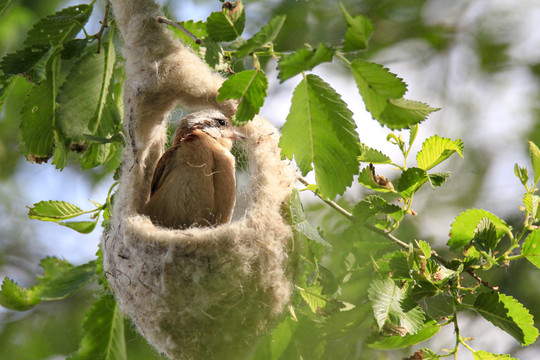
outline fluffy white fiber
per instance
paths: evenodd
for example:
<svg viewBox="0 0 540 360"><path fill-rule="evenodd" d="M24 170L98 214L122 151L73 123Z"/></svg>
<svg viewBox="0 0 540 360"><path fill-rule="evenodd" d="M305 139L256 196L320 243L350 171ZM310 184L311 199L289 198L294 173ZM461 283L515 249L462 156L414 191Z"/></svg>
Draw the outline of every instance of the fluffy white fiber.
<svg viewBox="0 0 540 360"><path fill-rule="evenodd" d="M218 90L223 80L180 43L172 39L167 30L155 20L159 9L152 0L111 0L125 45L124 55L126 59L125 118L126 144L119 188L115 197L111 229L102 238L105 271L110 285L123 312L129 316L141 334L160 352L172 359L241 359L247 357L260 336L268 331L273 322L280 317L289 301L292 289L288 253L291 247L292 231L282 217L283 203L287 201L295 181L295 172L280 157L277 130L263 119L257 118L246 126L247 139L243 143L248 159L248 184L245 192L246 208L232 223L212 228L193 228L185 230L172 230L154 226L148 218L138 214L148 199L153 168L163 151L166 134L166 117L179 101L190 108L214 107L230 115L234 110L235 103L220 104L215 101Z"/></svg>

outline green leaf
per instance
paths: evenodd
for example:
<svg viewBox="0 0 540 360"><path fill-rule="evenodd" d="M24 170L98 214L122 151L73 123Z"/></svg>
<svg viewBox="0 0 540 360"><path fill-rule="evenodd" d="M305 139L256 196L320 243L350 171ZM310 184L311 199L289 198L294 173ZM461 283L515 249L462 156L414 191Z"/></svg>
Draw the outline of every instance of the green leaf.
<svg viewBox="0 0 540 360"><path fill-rule="evenodd" d="M90 121L88 127L91 133L94 134L100 126L104 116L107 116L105 109L106 108L109 94L109 90L116 60L116 56L115 47L112 39L114 32L114 25L110 25L109 40L106 44L106 50L104 64L101 72L97 72L96 75L102 75L99 95L99 99L96 105L98 107L94 117ZM100 66L100 61L96 61L97 65ZM109 134L100 134L104 136Z"/></svg>
<svg viewBox="0 0 540 360"><path fill-rule="evenodd" d="M29 73L42 59L48 55L50 55L48 46L42 45L36 45L34 46L30 46L4 56L0 62L0 69L7 75L17 75Z"/></svg>
<svg viewBox="0 0 540 360"><path fill-rule="evenodd" d="M431 350L426 348L423 348L417 352L420 353L421 357L422 360L439 360L440 358L440 356L436 353Z"/></svg>
<svg viewBox="0 0 540 360"><path fill-rule="evenodd" d="M351 183L354 175L358 174L359 167L357 158L359 155L358 136L355 130L356 126L351 112L341 98L330 86L317 76L311 74L306 76L294 91L292 101L291 110L283 127L279 145L283 155L290 159L294 157L303 175L305 175L314 168L317 185L324 197L333 198L338 194L342 194Z"/></svg>
<svg viewBox="0 0 540 360"><path fill-rule="evenodd" d="M268 87L268 82L263 71L255 70L246 70L231 76L224 82L219 90L217 101L222 102L228 99L235 99L239 100L239 106L233 122L236 125L244 125L259 113L261 107L263 106L266 95L266 91Z"/></svg>
<svg viewBox="0 0 540 360"><path fill-rule="evenodd" d="M339 5L343 15L347 23L347 31L345 35L345 41L343 49L344 51L348 51L363 50L367 48L368 42L370 37L374 30L374 28L370 20L362 15L358 15L353 17L348 13L344 6L340 3Z"/></svg>
<svg viewBox="0 0 540 360"><path fill-rule="evenodd" d="M289 55L285 55L279 60L277 68L279 70L278 77L281 83L290 78L305 71L313 69L316 66L325 62L331 62L334 54L334 49L326 46L324 43L320 43L315 50L303 48Z"/></svg>
<svg viewBox="0 0 540 360"><path fill-rule="evenodd" d="M44 268L44 277L38 277L39 284L32 290L37 291L41 300L53 300L62 299L68 296L82 287L92 279L96 272L96 265L95 260L79 266L74 266L66 261L53 257L49 257L42 260L40 265Z"/></svg>
<svg viewBox="0 0 540 360"><path fill-rule="evenodd" d="M426 241L420 240L416 242L419 248L422 252L425 258L428 259L431 257L431 246Z"/></svg>
<svg viewBox="0 0 540 360"><path fill-rule="evenodd" d="M422 169L412 167L403 172L399 179L397 186L397 190L403 198L410 198L414 193L420 189L420 187L428 181L427 173Z"/></svg>
<svg viewBox="0 0 540 360"><path fill-rule="evenodd" d="M299 291L301 296L304 300L309 306L312 312L317 313L321 309L325 307L327 303L326 299L321 295L322 287L318 285L313 285L306 289L297 287Z"/></svg>
<svg viewBox="0 0 540 360"><path fill-rule="evenodd" d="M220 44L208 38L203 39L203 43L206 49L204 56L206 62L211 68L217 69L221 67L224 61L224 56L223 49Z"/></svg>
<svg viewBox="0 0 540 360"><path fill-rule="evenodd" d="M473 356L474 360L519 360L514 358L509 355L501 354L494 354L481 350L473 352Z"/></svg>
<svg viewBox="0 0 540 360"><path fill-rule="evenodd" d="M60 225L67 227L76 231L80 233L87 234L91 233L95 228L97 224L97 220L95 221L74 221L60 222L56 222Z"/></svg>
<svg viewBox="0 0 540 360"><path fill-rule="evenodd" d="M489 218L482 218L478 224L475 230L475 235L473 239L474 245L477 250L481 252L484 252L490 255L494 250L500 238L497 236L497 232L494 224L490 220Z"/></svg>
<svg viewBox="0 0 540 360"><path fill-rule="evenodd" d="M67 141L57 132L59 131L53 130L55 146L53 153L53 159L52 164L54 164L56 168L61 170L67 165L68 147Z"/></svg>
<svg viewBox="0 0 540 360"><path fill-rule="evenodd" d="M54 142L53 125L54 121L55 97L54 91L55 87L55 78L54 73L51 73L44 82L39 85L34 85L30 91L21 109L20 140L20 144L27 159L46 158L52 155Z"/></svg>
<svg viewBox="0 0 540 360"><path fill-rule="evenodd" d="M371 283L368 292L368 297L371 303L376 321L380 331L385 325L390 324L404 329L408 334L415 334L423 327L424 314L420 307L416 307L406 312L401 308L401 301L404 299L406 290L397 286L391 279L374 279Z"/></svg>
<svg viewBox="0 0 540 360"><path fill-rule="evenodd" d="M422 149L417 153L416 160L417 158L418 167L427 171L447 159L454 153L458 153L463 158L463 144L460 139L454 140L447 138L442 138L436 135L434 135L423 142Z"/></svg>
<svg viewBox="0 0 540 360"><path fill-rule="evenodd" d="M529 150L534 176L534 186L537 186L536 185L540 179L540 150L533 142L529 141Z"/></svg>
<svg viewBox="0 0 540 360"><path fill-rule="evenodd" d="M0 305L8 309L19 311L25 311L33 307L41 301L36 293L28 290L21 287L16 283L12 280L6 277L3 281L0 290Z"/></svg>
<svg viewBox="0 0 540 360"><path fill-rule="evenodd" d="M376 195L370 195L365 198L355 206L352 212L353 214L360 222L376 226L379 228L385 229L392 224L392 220L399 221L403 216L403 211L399 206L391 204L381 197Z"/></svg>
<svg viewBox="0 0 540 360"><path fill-rule="evenodd" d="M276 38L280 31L286 18L286 15L279 15L270 20L267 24L263 26L259 32L258 32L244 44L236 50L236 57L240 58L246 56L251 52L271 42Z"/></svg>
<svg viewBox="0 0 540 360"><path fill-rule="evenodd" d="M95 274L96 270L96 264L94 260L90 262L76 267L64 260L52 257L49 257L42 260L40 264L44 270L43 276L37 278L38 283L30 289L24 289L8 278L4 279L0 293L0 305L13 310L22 311L28 310L38 304L42 301L63 299L79 289L91 280Z"/></svg>
<svg viewBox="0 0 540 360"><path fill-rule="evenodd" d="M523 244L522 253L529 261L537 267L540 268L540 229L536 229L530 233Z"/></svg>
<svg viewBox="0 0 540 360"><path fill-rule="evenodd" d="M29 31L24 42L24 46L45 45L53 46L64 43L74 38L82 29L88 20L93 10L93 6L83 4L65 8L52 15L43 18L37 23Z"/></svg>
<svg viewBox="0 0 540 360"><path fill-rule="evenodd" d="M94 129L99 124L95 117L101 116L104 98L104 80L111 77L109 72L111 63L107 61L107 55L103 53L96 54L93 47L88 49L87 54L80 59L71 69L64 83L60 89L58 97L57 126L61 133L65 138L77 141L83 139L86 134L94 134L90 127L91 125Z"/></svg>
<svg viewBox="0 0 540 360"><path fill-rule="evenodd" d="M82 209L70 203L62 201L56 201L50 200L48 201L43 201L34 204L32 208L29 209L28 217L32 219L36 219L44 221L57 221L70 219L81 215L85 213Z"/></svg>
<svg viewBox="0 0 540 360"><path fill-rule="evenodd" d="M407 347L417 344L430 338L440 331L440 327L435 320L430 320L423 325L415 335L408 334L404 336L386 336L368 344L370 348L387 350L391 349L395 349Z"/></svg>
<svg viewBox="0 0 540 360"><path fill-rule="evenodd" d="M479 294L474 303L474 308L486 319L512 336L523 345L530 345L538 338L538 330L533 326L534 322L532 316L527 309L514 298L497 292L491 292Z"/></svg>
<svg viewBox="0 0 540 360"><path fill-rule="evenodd" d="M389 100L401 98L405 94L407 87L403 80L398 77L387 69L380 65L375 63L368 62L358 59L351 63L351 70L360 93L365 103L366 108L372 115L374 119L378 119L389 104Z"/></svg>
<svg viewBox="0 0 540 360"><path fill-rule="evenodd" d="M436 187L442 186L443 183L450 177L450 173L448 172L442 172L444 173L440 173L428 174L428 175L430 182L433 186L438 186Z"/></svg>
<svg viewBox="0 0 540 360"><path fill-rule="evenodd" d="M93 360L97 359L108 360L127 360L126 347L124 331L124 323L123 316L112 294L106 294L96 301L88 313L83 326L84 332L78 350L73 354L68 357L68 360Z"/></svg>
<svg viewBox="0 0 540 360"><path fill-rule="evenodd" d="M481 209L470 209L457 216L451 226L450 237L447 243L451 250L457 250L467 245L474 237L476 228L479 222L484 218L489 218L497 230L497 237L500 238L506 233L510 231L509 226L502 220L493 214Z"/></svg>
<svg viewBox="0 0 540 360"><path fill-rule="evenodd" d="M383 112L376 118L381 124L393 129L404 129L421 122L425 120L430 113L440 110L437 108L433 108L423 103L402 98L398 99L392 99L388 100L388 103Z"/></svg>
<svg viewBox="0 0 540 360"><path fill-rule="evenodd" d="M229 3L230 7L223 6L222 12L213 12L207 19L206 27L209 37L216 42L227 41L233 41L241 35L244 29L245 23L245 16L244 7L241 1L238 1L234 3Z"/></svg>
<svg viewBox="0 0 540 360"><path fill-rule="evenodd" d="M303 208L298 190L294 189L290 197L290 208L292 220L293 227L299 232L305 236L310 240L314 241L326 247L332 247L332 245L321 236L319 232L307 219Z"/></svg>
<svg viewBox="0 0 540 360"><path fill-rule="evenodd" d="M192 19L188 21L180 21L179 23L183 28L187 30L196 37L201 40L208 35L206 28L206 22L200 21L194 22ZM184 44L190 45L193 49L198 50L201 44L196 43L191 37L181 30L175 27L171 27L172 31L182 40Z"/></svg>
<svg viewBox="0 0 540 360"><path fill-rule="evenodd" d="M364 162L376 164L391 164L392 162L388 156L377 150L369 147L361 143L360 146L360 151L361 153L358 159L360 162Z"/></svg>
<svg viewBox="0 0 540 360"><path fill-rule="evenodd" d="M523 203L525 207L525 210L530 213L533 219L537 219L539 214L538 209L538 207L540 203L540 197L536 195L533 195L529 193L526 193L523 199Z"/></svg>

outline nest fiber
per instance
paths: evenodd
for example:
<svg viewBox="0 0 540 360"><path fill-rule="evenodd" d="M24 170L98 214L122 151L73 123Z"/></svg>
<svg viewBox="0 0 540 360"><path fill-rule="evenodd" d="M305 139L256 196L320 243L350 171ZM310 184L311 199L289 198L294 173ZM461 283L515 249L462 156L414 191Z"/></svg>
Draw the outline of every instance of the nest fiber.
<svg viewBox="0 0 540 360"><path fill-rule="evenodd" d="M178 102L193 108L214 107L226 113L235 107L232 103L219 104L215 100L222 78L208 69L190 50L174 40L155 20L159 8L151 0L112 0L112 6L125 43L126 73L124 126L127 140L123 155L120 184L115 197L111 228L102 238L105 274L122 311L129 316L141 334L161 353L172 359L242 359L249 356L251 348L281 315L289 302L292 290L289 268L292 231L282 216L282 209L290 194L295 180L295 172L281 159L278 145L278 131L264 119L257 118L246 126L247 139L242 142L247 158L247 183L245 193L245 209L236 213L234 222L215 227L174 230L158 227L139 213L148 199L153 169L162 153L166 137L166 117Z"/></svg>

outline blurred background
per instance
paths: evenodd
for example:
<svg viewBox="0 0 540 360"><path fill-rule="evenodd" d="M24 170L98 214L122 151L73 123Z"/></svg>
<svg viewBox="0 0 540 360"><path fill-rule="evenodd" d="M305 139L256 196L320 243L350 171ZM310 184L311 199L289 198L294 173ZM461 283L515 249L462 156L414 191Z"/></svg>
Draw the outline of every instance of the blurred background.
<svg viewBox="0 0 540 360"><path fill-rule="evenodd" d="M424 239L438 249L444 248L453 218L460 212L473 207L486 209L520 229L522 220L518 207L524 191L513 171L514 163L530 167L527 152L527 139L540 145L540 0L399 0L342 0L351 14L363 13L373 21L375 29L366 57L386 66L409 84L406 97L442 108L421 125L415 149L419 149L424 139L435 133L439 136L462 139L465 145L465 161L455 156L438 171L452 171L451 179L437 192L426 186L415 198L414 210L419 214L400 229L402 240ZM101 230L85 236L57 225L27 219L27 207L42 200L65 200L85 209L94 208L88 198L101 203L113 181L112 176L100 168L83 172L75 160L61 173L49 164L29 164L18 150L19 111L30 85L23 79L17 79L0 114L0 277L8 276L24 286L32 286L36 274L40 273L39 260L47 256L63 257L77 266L95 258ZM63 359L77 347L83 317L95 297L92 289L85 289L66 300L42 304L30 311L19 313L0 309L0 359ZM321 41L338 46L346 28L336 1L316 0L245 0L248 23L244 37L249 37L276 14L287 14L287 20L278 39L278 51L292 51L308 43L315 46ZM315 68L317 73L338 91L355 115L361 140L369 146L382 150L400 163L399 152L385 140L389 131L383 128L367 114L353 80L338 63ZM0 55L16 50L25 38L26 33L38 19L66 6L85 2L54 0L13 0L10 6L0 17ZM516 297L530 310L540 326L540 275L527 261L513 263L509 269L500 269L486 280L498 283L502 292ZM538 344L523 349L511 337L477 317L465 316L461 322L467 334L474 337L473 347L497 353L509 353L522 360L540 359L540 348ZM269 96L261 113L278 126L283 123L289 110L292 91L300 79L294 78L280 86L276 80L275 62L270 61L265 69L270 82ZM205 20L210 13L222 8L218 0L161 1L176 20ZM305 198L306 208L313 222L328 233L338 233L342 226L340 216L322 208L316 199ZM158 358L148 346L129 329L128 354L130 360ZM451 329L444 329L429 345L436 350L453 345L444 341L452 336ZM341 202L356 203L366 192L354 184ZM92 17L86 32L95 33L99 28L103 5ZM399 359L400 352L378 352L379 359ZM379 167L376 171L392 179L396 174L391 167ZM472 358L464 351L462 359Z"/></svg>

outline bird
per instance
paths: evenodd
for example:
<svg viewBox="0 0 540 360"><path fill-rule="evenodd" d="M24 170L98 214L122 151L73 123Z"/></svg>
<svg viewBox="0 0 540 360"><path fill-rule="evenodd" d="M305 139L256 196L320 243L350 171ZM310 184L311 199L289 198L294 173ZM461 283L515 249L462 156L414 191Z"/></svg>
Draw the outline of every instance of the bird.
<svg viewBox="0 0 540 360"><path fill-rule="evenodd" d="M243 134L233 128L229 119L218 110L204 110L190 114L179 121L172 145L160 158L154 171L150 192L150 197L142 211L156 225L168 228L179 229L213 226L230 222L236 198L235 159L231 152L233 141L245 138Z"/></svg>

